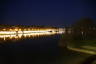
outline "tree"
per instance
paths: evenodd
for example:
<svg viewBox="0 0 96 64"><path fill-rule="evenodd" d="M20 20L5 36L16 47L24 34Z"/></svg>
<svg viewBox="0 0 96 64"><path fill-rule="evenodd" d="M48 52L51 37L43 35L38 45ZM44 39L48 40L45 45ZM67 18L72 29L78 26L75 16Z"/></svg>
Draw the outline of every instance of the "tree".
<svg viewBox="0 0 96 64"><path fill-rule="evenodd" d="M74 37L74 38L81 39L86 39L84 40L89 39L94 39L96 36L95 32L96 34L96 25L94 21L92 19L88 18L84 18L75 23L72 27L72 33Z"/></svg>

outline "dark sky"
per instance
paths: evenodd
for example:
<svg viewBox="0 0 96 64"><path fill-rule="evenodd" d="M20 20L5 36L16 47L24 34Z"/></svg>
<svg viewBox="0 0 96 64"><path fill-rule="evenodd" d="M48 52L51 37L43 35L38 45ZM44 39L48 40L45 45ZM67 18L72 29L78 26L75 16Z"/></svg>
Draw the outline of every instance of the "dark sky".
<svg viewBox="0 0 96 64"><path fill-rule="evenodd" d="M1 16L0 22L3 24L18 24L33 25L51 25L60 26L68 24L71 24L78 19L86 17L89 17L95 19L96 17L96 4L95 0L42 0L44 1L40 0L2 0L1 3L1 10L0 14L1 12L0 18Z"/></svg>

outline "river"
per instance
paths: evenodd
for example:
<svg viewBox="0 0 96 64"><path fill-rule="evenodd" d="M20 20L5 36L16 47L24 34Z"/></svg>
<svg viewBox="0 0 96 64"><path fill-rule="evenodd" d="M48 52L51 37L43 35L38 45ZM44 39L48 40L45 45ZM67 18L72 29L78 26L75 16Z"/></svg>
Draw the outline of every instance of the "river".
<svg viewBox="0 0 96 64"><path fill-rule="evenodd" d="M74 64L78 63L78 64L82 62L88 57L91 55L83 53L70 50L65 47L61 47L60 45L61 41L60 42L61 38L61 35L63 34L55 34L53 35L47 35L32 37L23 37L19 39L20 38L15 39L17 38L12 38L10 36L8 40L8 37L5 41L5 37L3 41L1 37L0 42L0 51L1 49L0 56L0 64L6 63L7 64Z"/></svg>

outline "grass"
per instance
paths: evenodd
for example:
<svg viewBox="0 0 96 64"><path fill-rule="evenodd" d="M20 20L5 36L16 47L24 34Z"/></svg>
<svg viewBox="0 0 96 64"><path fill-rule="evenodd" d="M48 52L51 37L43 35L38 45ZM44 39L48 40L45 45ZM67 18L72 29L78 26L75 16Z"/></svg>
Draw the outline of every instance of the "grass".
<svg viewBox="0 0 96 64"><path fill-rule="evenodd" d="M75 41L71 42L68 46L69 48L74 50L75 51L81 52L79 51L84 52L86 52L90 54L96 54L96 40L82 40L80 41Z"/></svg>

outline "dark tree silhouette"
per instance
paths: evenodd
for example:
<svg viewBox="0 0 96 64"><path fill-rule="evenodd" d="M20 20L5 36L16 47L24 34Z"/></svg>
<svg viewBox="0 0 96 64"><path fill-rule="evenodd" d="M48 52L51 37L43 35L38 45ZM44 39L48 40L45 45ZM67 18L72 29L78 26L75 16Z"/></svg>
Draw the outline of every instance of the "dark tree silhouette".
<svg viewBox="0 0 96 64"><path fill-rule="evenodd" d="M92 19L88 18L83 18L85 19L82 19L74 24L72 27L72 34L73 34L75 38L79 39L84 39L84 40L88 39L92 39L95 38L96 34L95 35L96 31L96 25L94 21ZM82 37L83 34L83 38Z"/></svg>

